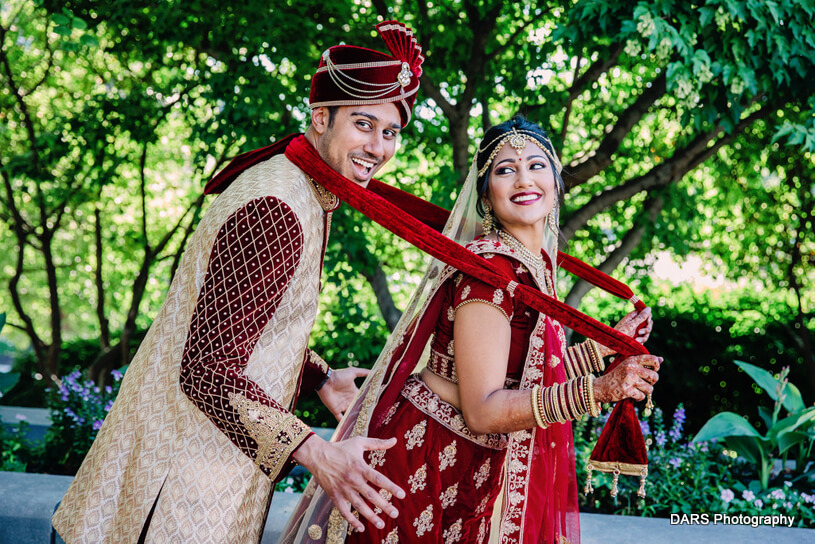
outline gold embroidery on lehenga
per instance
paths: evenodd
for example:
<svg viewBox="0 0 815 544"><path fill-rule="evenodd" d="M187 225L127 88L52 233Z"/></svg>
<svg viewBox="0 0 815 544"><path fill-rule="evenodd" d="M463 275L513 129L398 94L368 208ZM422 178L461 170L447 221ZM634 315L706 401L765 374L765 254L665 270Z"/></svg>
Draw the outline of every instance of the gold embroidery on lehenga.
<svg viewBox="0 0 815 544"><path fill-rule="evenodd" d="M486 535L486 518L483 518L481 521L478 532L477 539L478 544L482 544Z"/></svg>
<svg viewBox="0 0 815 544"><path fill-rule="evenodd" d="M496 289L494 292L492 302L495 304L500 304L502 303L504 298L503 291L500 289Z"/></svg>
<svg viewBox="0 0 815 544"><path fill-rule="evenodd" d="M328 532L326 542L328 544L340 544L344 542L345 538L344 538L346 530L345 527L346 522L336 507L333 507L329 517Z"/></svg>
<svg viewBox="0 0 815 544"><path fill-rule="evenodd" d="M390 407L382 423L383 426L388 425L395 414L400 404L399 400Z"/></svg>
<svg viewBox="0 0 815 544"><path fill-rule="evenodd" d="M432 504L426 507L414 521L413 524L416 529L416 535L420 537L433 528L433 508Z"/></svg>
<svg viewBox="0 0 815 544"><path fill-rule="evenodd" d="M425 434L427 426L427 421L423 420L415 425L411 430L405 433L404 437L406 441L406 449L411 450L415 447L421 447L424 441L423 438Z"/></svg>
<svg viewBox="0 0 815 544"><path fill-rule="evenodd" d="M450 467L454 465L456 461L457 448L455 439L452 443L445 447L443 451L439 453L439 460L440 466L439 470L444 471L448 467Z"/></svg>
<svg viewBox="0 0 815 544"><path fill-rule="evenodd" d="M475 512L477 516L478 515L482 514L485 510L488 502L489 500L489 496L485 496L482 500Z"/></svg>
<svg viewBox="0 0 815 544"><path fill-rule="evenodd" d="M446 428L465 439L490 449L504 449L507 445L507 435L499 434L491 434L475 435L467 427L462 415L451 405L443 401L434 393L414 374L407 379L401 393L403 397L413 404L418 410L432 418Z"/></svg>
<svg viewBox="0 0 815 544"><path fill-rule="evenodd" d="M323 533L322 528L318 525L312 524L307 531L309 537L313 540L318 540L322 538Z"/></svg>
<svg viewBox="0 0 815 544"><path fill-rule="evenodd" d="M446 509L455 504L457 498L458 490L458 482L449 487L439 496L439 500L442 507L442 509Z"/></svg>
<svg viewBox="0 0 815 544"><path fill-rule="evenodd" d="M382 544L399 544L398 532L398 528L394 528L384 539L381 540Z"/></svg>
<svg viewBox="0 0 815 544"><path fill-rule="evenodd" d="M461 532L463 519L459 518L455 523L448 528L444 530L442 535L445 544L452 544L459 541L462 535Z"/></svg>
<svg viewBox="0 0 815 544"><path fill-rule="evenodd" d="M489 476L491 465L491 460L489 457L479 468L475 475L473 477L476 489L480 489Z"/></svg>
<svg viewBox="0 0 815 544"><path fill-rule="evenodd" d="M275 478L284 465L286 460L305 437L311 433L310 428L292 414L270 407L259 402L250 400L241 394L229 393L229 404L237 410L239 419L249 434L255 441L258 447L255 458L255 464L269 470L271 478Z"/></svg>
<svg viewBox="0 0 815 544"><path fill-rule="evenodd" d="M427 464L423 464L412 476L409 477L408 482L410 486L410 491L412 495L418 490L424 490L426 486L427 470Z"/></svg>
<svg viewBox="0 0 815 544"><path fill-rule="evenodd" d="M371 452L369 457L370 459L369 463L372 468L376 468L380 466L384 465L385 459L384 461L385 454L387 450L376 450Z"/></svg>

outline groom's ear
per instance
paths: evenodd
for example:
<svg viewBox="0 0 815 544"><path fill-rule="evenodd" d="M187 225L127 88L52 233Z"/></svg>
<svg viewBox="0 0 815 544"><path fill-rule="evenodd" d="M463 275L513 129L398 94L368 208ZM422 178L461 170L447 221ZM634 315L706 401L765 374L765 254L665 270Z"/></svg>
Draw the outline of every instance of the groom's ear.
<svg viewBox="0 0 815 544"><path fill-rule="evenodd" d="M322 106L311 110L311 124L317 134L321 135L325 133L329 126L330 118L328 107Z"/></svg>

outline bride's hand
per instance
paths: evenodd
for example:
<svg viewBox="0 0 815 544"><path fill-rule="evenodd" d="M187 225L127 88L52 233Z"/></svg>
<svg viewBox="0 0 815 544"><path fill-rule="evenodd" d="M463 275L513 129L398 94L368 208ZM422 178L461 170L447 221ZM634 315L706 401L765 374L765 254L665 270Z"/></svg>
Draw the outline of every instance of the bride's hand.
<svg viewBox="0 0 815 544"><path fill-rule="evenodd" d="M653 322L651 308L649 307L641 311L634 310L628 314L615 325L615 329L643 344L649 339L653 326ZM597 343L597 347L600 357L606 357L617 353L612 349Z"/></svg>

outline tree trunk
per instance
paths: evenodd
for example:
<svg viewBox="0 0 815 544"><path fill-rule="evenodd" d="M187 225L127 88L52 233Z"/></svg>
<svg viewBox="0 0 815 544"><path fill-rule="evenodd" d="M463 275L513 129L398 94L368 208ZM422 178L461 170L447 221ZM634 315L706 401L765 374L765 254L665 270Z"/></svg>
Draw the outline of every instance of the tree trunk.
<svg viewBox="0 0 815 544"><path fill-rule="evenodd" d="M389 331L393 331L402 315L402 312L396 307L388 287L387 278L380 264L378 263L373 273L362 273L370 284L375 294L378 305Z"/></svg>

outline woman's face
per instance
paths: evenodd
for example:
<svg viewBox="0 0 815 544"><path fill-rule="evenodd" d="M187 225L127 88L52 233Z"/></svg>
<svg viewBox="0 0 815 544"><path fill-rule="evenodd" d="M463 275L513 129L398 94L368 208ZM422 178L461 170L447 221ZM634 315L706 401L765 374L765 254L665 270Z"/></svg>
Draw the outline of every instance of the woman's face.
<svg viewBox="0 0 815 544"><path fill-rule="evenodd" d="M491 206L499 222L508 230L529 228L538 226L542 228L543 223L555 204L557 198L554 173L545 152L535 143L526 140L526 146L520 154L510 145L505 144L495 157L489 175L487 191L485 197Z"/></svg>

